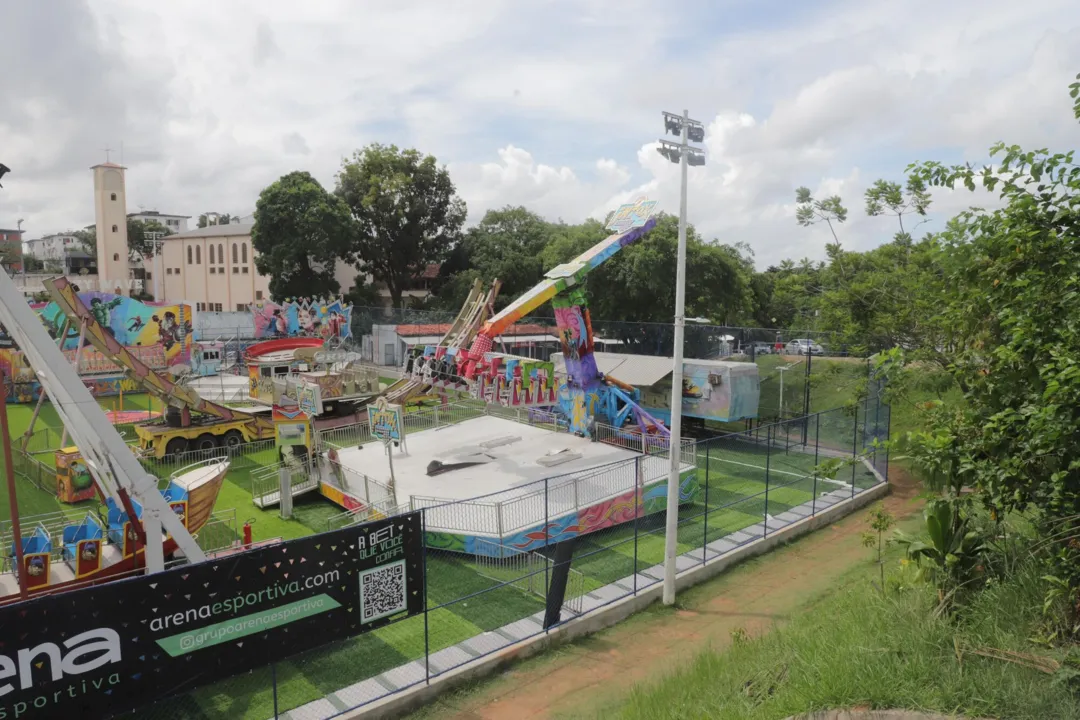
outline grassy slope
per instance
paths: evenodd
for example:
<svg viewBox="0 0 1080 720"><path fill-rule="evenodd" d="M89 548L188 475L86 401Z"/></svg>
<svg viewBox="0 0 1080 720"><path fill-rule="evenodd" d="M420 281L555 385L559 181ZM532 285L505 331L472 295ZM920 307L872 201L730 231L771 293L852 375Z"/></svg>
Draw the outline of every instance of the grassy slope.
<svg viewBox="0 0 1080 720"><path fill-rule="evenodd" d="M737 643L725 652L704 651L690 664L657 683L637 687L619 706L594 717L659 720L663 718L769 719L831 707L907 708L966 713L973 717L1044 718L1080 718L1080 706L1067 688L1043 673L963 651L986 647L1042 653L1027 640L1036 628L1042 590L1035 569L1025 570L1009 583L996 585L982 593L958 621L931 617L936 597L928 586L893 588L884 600L870 582L873 575L864 569L826 602L803 611L787 626L758 639Z"/></svg>

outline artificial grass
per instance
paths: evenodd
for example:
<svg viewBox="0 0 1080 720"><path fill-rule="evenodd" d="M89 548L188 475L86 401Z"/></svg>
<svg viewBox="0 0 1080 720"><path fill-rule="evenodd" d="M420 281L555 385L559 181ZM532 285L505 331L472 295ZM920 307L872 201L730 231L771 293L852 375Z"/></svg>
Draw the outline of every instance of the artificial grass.
<svg viewBox="0 0 1080 720"><path fill-rule="evenodd" d="M423 616L407 619L356 638L340 641L276 665L277 709L283 712L412 660L423 660L425 649L431 653L536 613L545 607L541 598L482 576L465 556L430 550L427 555L427 595L429 609L426 631ZM746 442L730 447L714 447L699 454L699 481L702 486L693 501L680 508L679 554L763 520L766 510L773 516L814 497L814 483L801 477L814 468L814 456L775 448L767 452ZM577 544L573 568L584 575L585 593L664 561L663 512L641 519L582 537ZM296 498L292 520L281 520L277 509L261 510L251 502L251 471L275 463L277 450L269 449L237 457L225 480L215 510L235 513L237 528L251 518L256 541L277 537L289 539L327 530L327 519L342 510L314 494ZM215 720L219 718L266 718L274 712L271 672L266 667L167 701L170 717ZM151 463L152 472L165 479L178 468L167 463ZM824 483L816 489L823 493L837 485ZM55 499L30 487L57 506Z"/></svg>

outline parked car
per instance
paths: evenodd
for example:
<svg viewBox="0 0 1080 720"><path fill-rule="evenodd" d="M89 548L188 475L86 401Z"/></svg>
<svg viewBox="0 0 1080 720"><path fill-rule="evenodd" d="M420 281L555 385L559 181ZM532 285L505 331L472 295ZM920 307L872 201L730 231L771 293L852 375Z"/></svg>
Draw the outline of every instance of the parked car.
<svg viewBox="0 0 1080 720"><path fill-rule="evenodd" d="M751 349L754 355L774 354L774 349L773 344L766 342L754 342Z"/></svg>
<svg viewBox="0 0 1080 720"><path fill-rule="evenodd" d="M822 355L826 352L823 347L811 339L796 339L788 342L783 352L788 355Z"/></svg>

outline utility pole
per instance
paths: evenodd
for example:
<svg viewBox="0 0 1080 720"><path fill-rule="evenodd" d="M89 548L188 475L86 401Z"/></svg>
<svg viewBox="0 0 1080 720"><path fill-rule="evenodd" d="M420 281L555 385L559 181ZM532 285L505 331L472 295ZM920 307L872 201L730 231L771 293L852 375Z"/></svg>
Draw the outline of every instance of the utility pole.
<svg viewBox="0 0 1080 720"><path fill-rule="evenodd" d="M664 112L665 131L681 137L679 145L661 139L659 152L673 162L679 163L681 177L674 329L674 341L669 450L670 468L667 491L665 544L665 569L663 593L663 604L672 605L675 601L676 561L682 438L681 433L683 382L683 364L685 316L687 194L688 165L704 166L704 152L689 145L689 141L704 142L704 125L689 118L688 109L680 116Z"/></svg>

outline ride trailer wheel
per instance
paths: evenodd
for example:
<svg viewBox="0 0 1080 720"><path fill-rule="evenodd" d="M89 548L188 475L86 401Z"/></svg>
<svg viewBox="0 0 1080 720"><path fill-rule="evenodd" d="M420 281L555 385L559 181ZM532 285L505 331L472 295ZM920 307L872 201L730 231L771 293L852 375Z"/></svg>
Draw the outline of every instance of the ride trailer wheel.
<svg viewBox="0 0 1080 720"><path fill-rule="evenodd" d="M180 455L188 450L188 442L185 438L177 437L168 441L166 445L166 455L173 457Z"/></svg>
<svg viewBox="0 0 1080 720"><path fill-rule="evenodd" d="M223 446L230 449L237 448L242 445L244 440L241 432L237 430L230 430L223 435L222 442Z"/></svg>
<svg viewBox="0 0 1080 720"><path fill-rule="evenodd" d="M218 446L218 440L213 434L205 433L198 436L195 441L194 448L201 451L210 451L216 449Z"/></svg>

